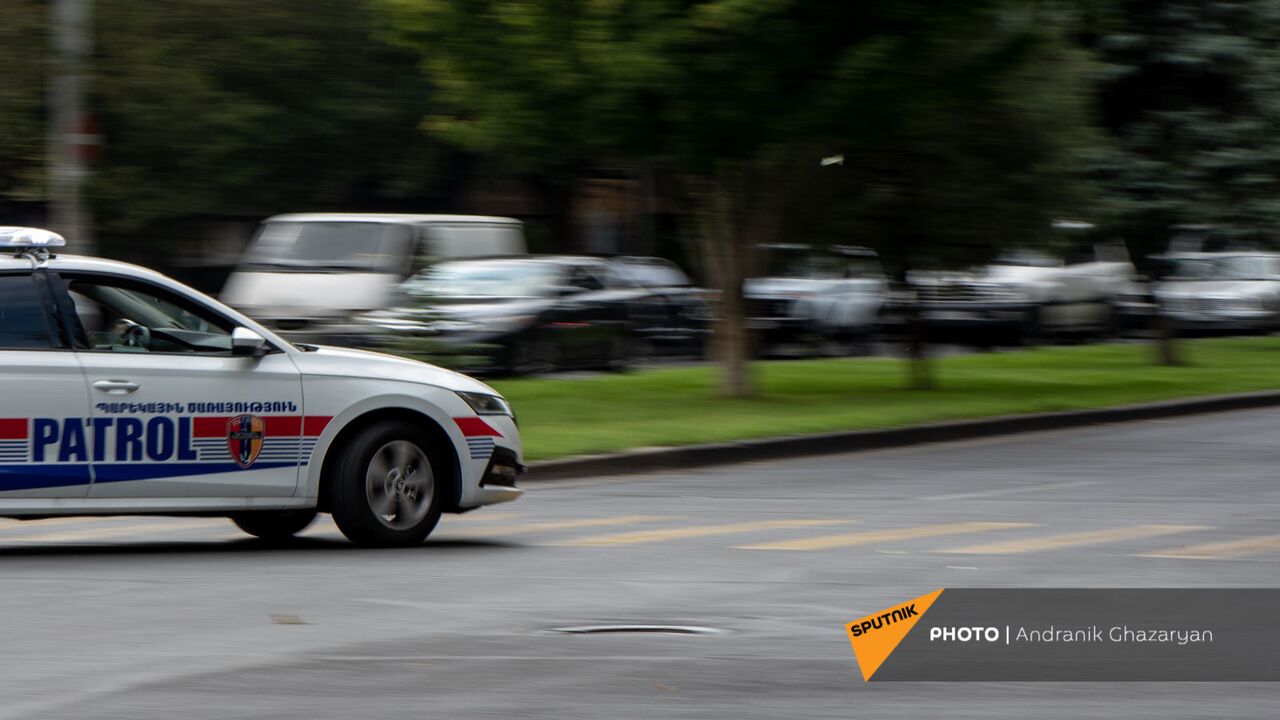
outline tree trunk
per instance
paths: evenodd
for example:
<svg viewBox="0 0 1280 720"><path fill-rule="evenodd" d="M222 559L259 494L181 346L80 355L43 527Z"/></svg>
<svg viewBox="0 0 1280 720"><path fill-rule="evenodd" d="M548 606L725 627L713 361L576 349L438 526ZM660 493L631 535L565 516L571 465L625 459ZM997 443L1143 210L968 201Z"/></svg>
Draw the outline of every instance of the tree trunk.
<svg viewBox="0 0 1280 720"><path fill-rule="evenodd" d="M573 177L560 174L553 174L547 177L534 179L533 184L540 197L546 221L547 237L538 236L531 240L530 252L575 253L584 252L581 238L574 220L574 195L575 187Z"/></svg>
<svg viewBox="0 0 1280 720"><path fill-rule="evenodd" d="M719 392L726 397L743 398L754 395L755 389L749 366L751 336L745 325L745 305L742 295L752 245L751 234L744 217L745 196L741 168L731 170L721 169L714 179L700 183L701 244L704 264L713 286L719 293L712 344L713 358L720 366Z"/></svg>
<svg viewBox="0 0 1280 720"><path fill-rule="evenodd" d="M910 292L904 327L908 370L908 387L914 390L930 390L935 388L931 362L929 358L928 345L925 328L917 295L913 288Z"/></svg>
<svg viewBox="0 0 1280 720"><path fill-rule="evenodd" d="M1153 296L1152 303L1151 327L1155 344L1155 360L1158 365L1167 366L1179 366L1184 364L1179 351L1176 334L1172 326L1158 301Z"/></svg>
<svg viewBox="0 0 1280 720"><path fill-rule="evenodd" d="M721 296L719 320L714 339L717 357L721 370L719 389L721 394L727 397L742 398L753 395L755 390L749 367L750 351L750 337L745 325L744 303L741 294L742 281L740 276L735 284L731 279L719 288Z"/></svg>

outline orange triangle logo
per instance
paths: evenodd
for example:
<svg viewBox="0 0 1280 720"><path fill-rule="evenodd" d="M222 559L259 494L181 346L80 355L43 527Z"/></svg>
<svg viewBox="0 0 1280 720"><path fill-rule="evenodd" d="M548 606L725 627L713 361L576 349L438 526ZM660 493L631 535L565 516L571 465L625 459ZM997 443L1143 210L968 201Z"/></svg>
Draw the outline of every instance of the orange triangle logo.
<svg viewBox="0 0 1280 720"><path fill-rule="evenodd" d="M864 681L869 681L874 674L925 612L942 593L943 588L933 592L854 621L845 625Z"/></svg>

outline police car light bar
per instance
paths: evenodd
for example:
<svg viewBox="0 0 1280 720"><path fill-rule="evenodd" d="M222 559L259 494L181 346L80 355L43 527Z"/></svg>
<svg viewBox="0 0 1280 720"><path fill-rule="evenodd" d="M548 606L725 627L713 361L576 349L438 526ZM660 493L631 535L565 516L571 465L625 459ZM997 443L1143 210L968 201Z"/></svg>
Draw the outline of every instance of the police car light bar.
<svg viewBox="0 0 1280 720"><path fill-rule="evenodd" d="M63 247L67 244L62 236L54 232L38 228L6 226L0 226L0 250L13 250L21 252L29 250L44 250Z"/></svg>

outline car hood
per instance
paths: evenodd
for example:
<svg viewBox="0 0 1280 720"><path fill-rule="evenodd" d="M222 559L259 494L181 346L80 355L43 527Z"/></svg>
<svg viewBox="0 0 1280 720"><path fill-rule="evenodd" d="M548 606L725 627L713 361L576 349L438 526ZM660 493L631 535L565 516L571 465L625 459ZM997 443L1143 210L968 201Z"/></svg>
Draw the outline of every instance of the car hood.
<svg viewBox="0 0 1280 720"><path fill-rule="evenodd" d="M910 275L910 280L913 285L929 286L934 285L969 284L982 285L1006 285L1029 284L1048 279L1062 269L1031 266L994 265L965 271L913 271Z"/></svg>
<svg viewBox="0 0 1280 720"><path fill-rule="evenodd" d="M791 297L819 292L830 283L826 280L799 278L765 277L746 280L743 287L744 297L758 298Z"/></svg>
<svg viewBox="0 0 1280 720"><path fill-rule="evenodd" d="M549 305L551 301L540 298L506 298L492 301L470 301L440 304L429 306L428 310L444 318L476 320L485 318L537 312Z"/></svg>
<svg viewBox="0 0 1280 720"><path fill-rule="evenodd" d="M519 315L536 314L552 304L551 300L539 298L515 298L493 301L412 305L406 304L371 313L367 317L374 319L453 320L482 321L486 319Z"/></svg>
<svg viewBox="0 0 1280 720"><path fill-rule="evenodd" d="M1279 284L1275 281L1263 280L1182 280L1158 283L1154 291L1163 297L1192 298L1190 297L1249 297L1274 292Z"/></svg>
<svg viewBox="0 0 1280 720"><path fill-rule="evenodd" d="M1036 282L1051 278L1063 272L1064 267L1053 267L1010 265L994 265L986 267L982 278L989 282L1008 283Z"/></svg>
<svg viewBox="0 0 1280 720"><path fill-rule="evenodd" d="M351 313L385 307L394 286L394 276L380 273L280 273L239 271L232 274L221 293L221 300L252 317L274 318L291 317L311 318L344 316Z"/></svg>
<svg viewBox="0 0 1280 720"><path fill-rule="evenodd" d="M318 345L315 350L293 354L294 361L303 376L329 376L371 378L430 385L456 391L499 394L487 385L475 379L457 372L429 364L396 356L369 351Z"/></svg>

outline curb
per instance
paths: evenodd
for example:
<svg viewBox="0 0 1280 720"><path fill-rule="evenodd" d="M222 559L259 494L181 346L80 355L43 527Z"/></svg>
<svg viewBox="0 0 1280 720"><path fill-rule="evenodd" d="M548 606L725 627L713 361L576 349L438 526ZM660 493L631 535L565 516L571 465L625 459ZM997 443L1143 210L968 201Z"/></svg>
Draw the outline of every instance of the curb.
<svg viewBox="0 0 1280 720"><path fill-rule="evenodd" d="M664 448L656 448L529 463L529 473L522 482L532 482L686 469L743 462L854 452L1104 424L1176 417L1188 415L1280 406L1280 391L1264 391L1083 410L1039 413L936 423L887 429L852 431Z"/></svg>

